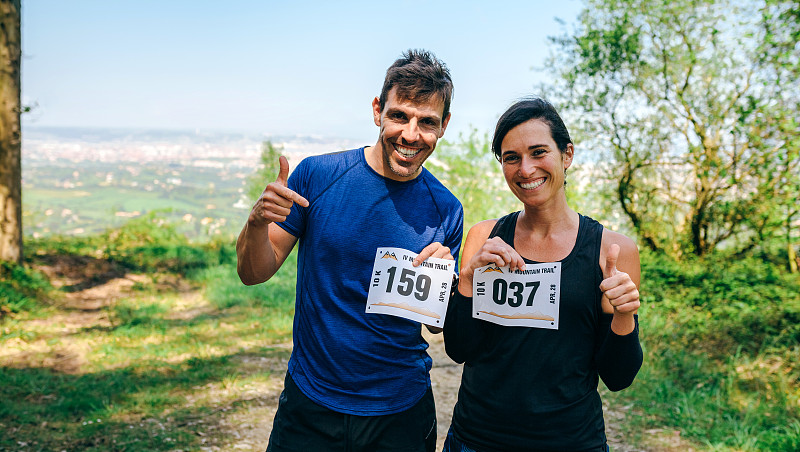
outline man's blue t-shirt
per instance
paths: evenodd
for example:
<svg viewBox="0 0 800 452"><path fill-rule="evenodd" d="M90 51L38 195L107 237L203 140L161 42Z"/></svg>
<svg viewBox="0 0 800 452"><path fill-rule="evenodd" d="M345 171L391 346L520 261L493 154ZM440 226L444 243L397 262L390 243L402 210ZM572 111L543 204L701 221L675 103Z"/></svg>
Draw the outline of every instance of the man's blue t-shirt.
<svg viewBox="0 0 800 452"><path fill-rule="evenodd" d="M457 259L463 231L463 211L460 202L434 177L425 169L413 180L400 182L382 177L367 165L364 148L305 158L288 178L288 187L306 198L310 204L306 209L295 204L285 222L277 224L299 240L293 352L287 370L302 392L317 403L338 412L359 415L384 415L404 411L419 401L430 385L429 371L433 362L426 352L428 345L422 337L420 323L389 315L364 313L376 248L381 247L399 247L417 253L432 242L443 243Z"/></svg>

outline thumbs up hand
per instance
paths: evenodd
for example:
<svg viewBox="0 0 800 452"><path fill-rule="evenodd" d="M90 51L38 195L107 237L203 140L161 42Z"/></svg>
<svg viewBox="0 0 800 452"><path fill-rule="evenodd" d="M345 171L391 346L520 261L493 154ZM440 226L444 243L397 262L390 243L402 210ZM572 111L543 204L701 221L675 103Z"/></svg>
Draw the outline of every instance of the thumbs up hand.
<svg viewBox="0 0 800 452"><path fill-rule="evenodd" d="M612 244L609 248L606 256L606 260L603 270L603 280L600 285L601 290L610 303L614 310L614 314L624 314L631 315L640 307L639 292L635 284L629 274L617 269L617 263L620 252L620 247L616 244Z"/></svg>
<svg viewBox="0 0 800 452"><path fill-rule="evenodd" d="M289 171L289 163L285 156L280 156L279 160L280 168L276 181L268 184L251 211L248 221L252 224L259 226L264 226L272 222L280 222L285 221L291 210L294 203L296 203L303 207L308 207L309 203L305 198L288 188L287 184Z"/></svg>

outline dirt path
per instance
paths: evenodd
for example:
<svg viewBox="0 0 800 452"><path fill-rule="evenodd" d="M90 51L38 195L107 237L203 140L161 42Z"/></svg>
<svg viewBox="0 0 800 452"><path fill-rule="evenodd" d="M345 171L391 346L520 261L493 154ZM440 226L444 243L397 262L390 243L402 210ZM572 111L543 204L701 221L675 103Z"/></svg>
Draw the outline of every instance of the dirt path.
<svg viewBox="0 0 800 452"><path fill-rule="evenodd" d="M287 362L283 360L271 360L259 363L260 366L269 365L271 373L269 388L262 388L262 392L248 404L249 408L246 412L240 411L225 417L209 428L208 435L219 436L216 441L208 441L226 444L225 446L211 445L202 449L208 451L242 450L253 451L264 451L266 447L278 402L278 398L283 385L283 378ZM441 335L432 335L425 331L425 336L431 345L429 350L434 362L431 374L432 384L437 410L438 433L437 450L441 450L450 424L453 407L456 401L462 366L455 363L446 356ZM290 350L290 343L283 346Z"/></svg>
<svg viewBox="0 0 800 452"><path fill-rule="evenodd" d="M266 448L291 349L291 343L272 345L273 351L269 356L245 355L238 357L237 368L242 374L259 374L259 383L241 389L233 404L220 400L212 415L191 422L203 445L199 450L210 451L226 451L235 450L262 451ZM110 323L105 310L126 294L137 283L154 284L145 276L129 274L114 266L102 261L72 262L47 262L40 268L51 277L55 284L74 287L63 300L71 309L68 314L60 315L45 320L62 324L66 330L73 331L89 326L106 326ZM445 353L442 334L433 335L424 330L424 336L430 345L429 352L433 359L431 378L437 409L438 431L438 445L437 450L441 450L449 428L461 378L462 366L453 362ZM650 445L634 447L622 443L622 433L616 429L628 408L614 408L605 406L608 442L614 452L690 450L674 432L656 431L646 433L655 439ZM79 372L83 358L72 349L67 353L53 353L53 363L37 363L65 373ZM203 297L201 292L187 286L181 281L167 281L169 287L194 304ZM190 406L202 397L209 401L218 384L212 382L185 402ZM25 353L18 353L15 359L20 366L27 360ZM93 284L85 284L87 267L91 269Z"/></svg>

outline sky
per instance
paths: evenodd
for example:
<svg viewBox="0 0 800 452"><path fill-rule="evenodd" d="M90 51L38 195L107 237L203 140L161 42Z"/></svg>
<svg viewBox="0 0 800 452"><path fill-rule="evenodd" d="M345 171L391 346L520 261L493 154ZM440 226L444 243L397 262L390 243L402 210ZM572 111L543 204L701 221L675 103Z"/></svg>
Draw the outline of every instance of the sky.
<svg viewBox="0 0 800 452"><path fill-rule="evenodd" d="M516 98L537 93L536 86L548 77L541 69L551 49L547 38L570 31L583 4L579 0L449 1L426 2L419 0L374 1L192 0L22 0L22 101L35 108L23 117L23 126L102 127L256 132L271 136L300 135L367 140L376 140L378 131L372 120L371 100L380 93L386 69L408 48L421 48L431 51L449 67L455 85L451 119L445 138L452 139L473 129L490 134L498 117Z"/></svg>

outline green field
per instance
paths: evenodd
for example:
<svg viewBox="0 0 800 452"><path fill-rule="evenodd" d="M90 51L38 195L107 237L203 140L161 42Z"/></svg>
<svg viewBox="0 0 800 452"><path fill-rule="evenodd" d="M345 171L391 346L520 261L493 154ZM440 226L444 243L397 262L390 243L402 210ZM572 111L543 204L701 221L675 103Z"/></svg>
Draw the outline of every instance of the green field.
<svg viewBox="0 0 800 452"><path fill-rule="evenodd" d="M242 199L245 177L250 171L242 169L231 171L224 168L210 168L173 164L163 167L153 164L85 162L77 163L37 163L26 166L23 177L23 207L24 233L29 236L62 235L84 235L100 232L109 227L118 227L130 219L155 211L170 211L166 218L181 223L181 231L193 237L198 237L231 232L239 228L248 210L233 206Z"/></svg>

